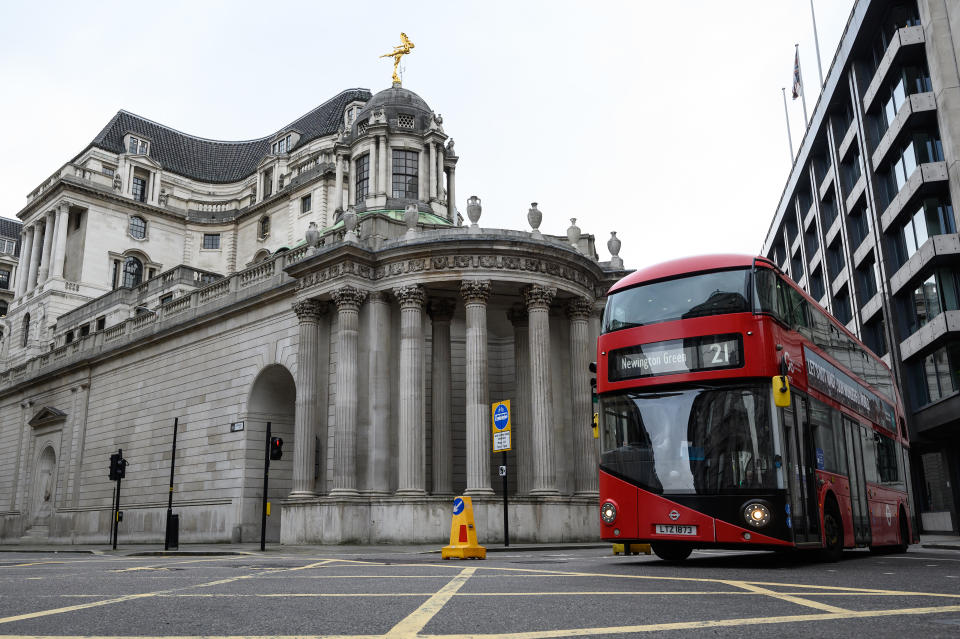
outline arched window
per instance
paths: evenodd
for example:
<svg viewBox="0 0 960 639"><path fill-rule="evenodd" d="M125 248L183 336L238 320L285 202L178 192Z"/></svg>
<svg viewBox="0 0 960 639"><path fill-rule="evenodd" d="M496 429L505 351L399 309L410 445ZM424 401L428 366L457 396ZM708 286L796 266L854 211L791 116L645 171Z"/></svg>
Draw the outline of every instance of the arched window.
<svg viewBox="0 0 960 639"><path fill-rule="evenodd" d="M136 239L144 239L146 236L146 223L143 217L137 216L132 216L129 220L129 224L128 231L131 236Z"/></svg>
<svg viewBox="0 0 960 639"><path fill-rule="evenodd" d="M267 249L262 249L256 253L253 260L254 263L257 263L265 261L271 258L271 254Z"/></svg>
<svg viewBox="0 0 960 639"><path fill-rule="evenodd" d="M27 346L29 338L30 324L31 318L29 313L26 313L23 320L22 331L22 346L25 347Z"/></svg>
<svg viewBox="0 0 960 639"><path fill-rule="evenodd" d="M135 257L129 256L125 260L123 266L123 275L122 286L130 288L138 285L142 282L143 274L143 266L141 261Z"/></svg>
<svg viewBox="0 0 960 639"><path fill-rule="evenodd" d="M0 300L0 317L6 316L8 311L8 305L7 301L3 300Z"/></svg>
<svg viewBox="0 0 960 639"><path fill-rule="evenodd" d="M270 218L267 216L265 216L260 219L259 226L259 238L265 238L269 236L270 230Z"/></svg>

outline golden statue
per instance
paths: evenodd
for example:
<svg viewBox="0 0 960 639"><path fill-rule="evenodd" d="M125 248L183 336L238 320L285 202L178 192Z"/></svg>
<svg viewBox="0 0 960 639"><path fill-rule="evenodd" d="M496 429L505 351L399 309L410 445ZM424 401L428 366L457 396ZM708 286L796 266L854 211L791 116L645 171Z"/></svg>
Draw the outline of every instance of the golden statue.
<svg viewBox="0 0 960 639"><path fill-rule="evenodd" d="M401 33L402 45L395 46L393 52L379 56L382 58L385 57L393 57L394 61L393 76L393 83L399 85L401 82L397 72L398 65L402 56L410 53L415 45L410 41L405 33Z"/></svg>

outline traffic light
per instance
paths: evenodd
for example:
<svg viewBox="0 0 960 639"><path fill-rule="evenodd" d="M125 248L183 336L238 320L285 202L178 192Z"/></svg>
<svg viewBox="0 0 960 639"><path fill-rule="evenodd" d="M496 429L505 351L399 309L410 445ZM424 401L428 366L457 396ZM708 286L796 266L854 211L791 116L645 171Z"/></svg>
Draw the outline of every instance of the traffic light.
<svg viewBox="0 0 960 639"><path fill-rule="evenodd" d="M120 452L111 454L110 458L109 479L113 481L125 478L125 471L128 461L121 457Z"/></svg>
<svg viewBox="0 0 960 639"><path fill-rule="evenodd" d="M271 437L270 442L270 460L278 460L282 458L282 448L283 442L282 438L278 437Z"/></svg>
<svg viewBox="0 0 960 639"><path fill-rule="evenodd" d="M596 362L591 362L589 365L589 371L594 375L590 378L591 392L592 401L597 402L597 383L596 374L597 370L596 366Z"/></svg>

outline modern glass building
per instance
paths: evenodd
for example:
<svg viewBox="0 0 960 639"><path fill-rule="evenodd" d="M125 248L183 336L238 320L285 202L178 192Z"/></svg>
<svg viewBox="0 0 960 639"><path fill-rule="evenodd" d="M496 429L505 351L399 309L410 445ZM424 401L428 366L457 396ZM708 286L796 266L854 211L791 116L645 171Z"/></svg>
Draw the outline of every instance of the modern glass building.
<svg viewBox="0 0 960 639"><path fill-rule="evenodd" d="M896 376L906 403L912 448L915 495L923 531L960 531L960 234L960 218L953 204L960 201L960 99L960 33L950 25L960 25L960 3L947 0L857 0L852 11L764 243L763 252L890 365Z"/></svg>

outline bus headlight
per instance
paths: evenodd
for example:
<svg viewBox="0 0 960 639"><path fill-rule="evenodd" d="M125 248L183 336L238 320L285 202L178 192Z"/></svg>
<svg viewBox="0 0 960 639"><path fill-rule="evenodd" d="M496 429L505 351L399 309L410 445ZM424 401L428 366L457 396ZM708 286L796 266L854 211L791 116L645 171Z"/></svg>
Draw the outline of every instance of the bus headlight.
<svg viewBox="0 0 960 639"><path fill-rule="evenodd" d="M615 520L617 516L617 510L615 505L611 502L607 501L601 507L601 518L605 524L612 524Z"/></svg>
<svg viewBox="0 0 960 639"><path fill-rule="evenodd" d="M771 519L771 512L766 504L759 502L750 502L743 508L743 514L744 518L749 525L755 528L761 528L767 525Z"/></svg>

